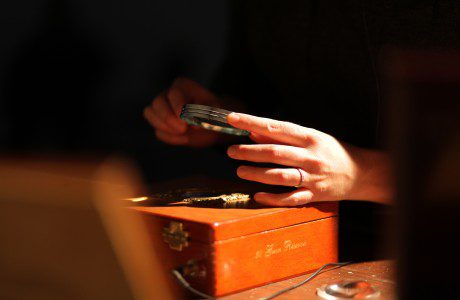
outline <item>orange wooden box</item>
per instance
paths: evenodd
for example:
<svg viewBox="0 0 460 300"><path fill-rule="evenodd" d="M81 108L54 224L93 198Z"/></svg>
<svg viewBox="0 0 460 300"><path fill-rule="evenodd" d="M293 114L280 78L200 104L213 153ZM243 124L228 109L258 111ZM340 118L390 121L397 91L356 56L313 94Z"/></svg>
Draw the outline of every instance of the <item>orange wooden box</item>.
<svg viewBox="0 0 460 300"><path fill-rule="evenodd" d="M194 288L211 295L219 296L261 285L311 271L328 262L336 262L338 258L337 243L337 204L332 202L317 204L299 208L222 209L187 207L135 207L134 209L142 213L157 248L155 249L162 258L165 270L180 268L186 278Z"/></svg>

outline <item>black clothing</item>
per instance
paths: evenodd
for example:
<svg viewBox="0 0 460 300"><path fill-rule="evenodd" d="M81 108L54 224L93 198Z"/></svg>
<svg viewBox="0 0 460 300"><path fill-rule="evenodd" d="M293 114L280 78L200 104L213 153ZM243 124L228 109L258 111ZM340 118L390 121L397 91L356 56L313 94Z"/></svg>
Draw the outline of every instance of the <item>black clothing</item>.
<svg viewBox="0 0 460 300"><path fill-rule="evenodd" d="M248 113L289 121L326 132L341 140L358 146L372 148L381 147L382 116L384 108L379 67L385 64L384 50L388 47L447 48L458 48L460 41L458 22L460 4L456 1L389 1L385 0L363 1L323 1L309 0L281 1L255 0L235 4L229 57L216 80L215 88L216 92L241 99L248 105ZM381 257L377 250L382 241L379 235L381 221L389 217L384 208L376 204L343 202L341 206L341 259L363 260Z"/></svg>

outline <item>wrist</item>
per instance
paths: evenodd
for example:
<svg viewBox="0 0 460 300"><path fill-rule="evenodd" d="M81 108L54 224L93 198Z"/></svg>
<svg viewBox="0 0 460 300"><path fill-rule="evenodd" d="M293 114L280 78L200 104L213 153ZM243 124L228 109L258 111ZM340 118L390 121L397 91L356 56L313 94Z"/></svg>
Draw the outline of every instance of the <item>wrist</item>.
<svg viewBox="0 0 460 300"><path fill-rule="evenodd" d="M356 150L355 160L357 167L356 180L349 198L356 200L365 200L385 204L391 204L393 201L393 185L391 165L391 161L388 154L383 151L358 148Z"/></svg>

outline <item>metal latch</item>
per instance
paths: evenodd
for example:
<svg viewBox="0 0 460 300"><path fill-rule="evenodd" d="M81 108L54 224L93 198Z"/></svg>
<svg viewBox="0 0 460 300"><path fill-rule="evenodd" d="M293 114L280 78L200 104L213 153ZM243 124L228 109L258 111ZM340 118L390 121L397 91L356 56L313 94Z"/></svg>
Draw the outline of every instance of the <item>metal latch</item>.
<svg viewBox="0 0 460 300"><path fill-rule="evenodd" d="M162 233L164 241L168 244L171 249L178 251L182 251L183 248L189 245L188 239L190 234L184 228L183 224L180 222L171 221L168 227L164 227Z"/></svg>
<svg viewBox="0 0 460 300"><path fill-rule="evenodd" d="M182 273L184 277L195 278L205 278L206 276L206 269L204 265L195 260L191 260L187 261L186 265L182 266Z"/></svg>

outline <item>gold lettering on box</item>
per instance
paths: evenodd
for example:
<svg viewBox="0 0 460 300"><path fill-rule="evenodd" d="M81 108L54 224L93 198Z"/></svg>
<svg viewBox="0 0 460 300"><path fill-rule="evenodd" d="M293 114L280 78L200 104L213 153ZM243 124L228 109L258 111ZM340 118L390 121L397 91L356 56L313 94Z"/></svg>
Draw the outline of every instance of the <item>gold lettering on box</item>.
<svg viewBox="0 0 460 300"><path fill-rule="evenodd" d="M275 244L268 244L266 247L265 253L265 257L267 258L271 256L276 254L281 253L282 249L283 248L277 248L276 249Z"/></svg>
<svg viewBox="0 0 460 300"><path fill-rule="evenodd" d="M306 247L307 243L306 241L294 242L291 240L284 240L282 243L276 244L275 243L266 245L265 249L257 250L255 254L255 259L259 259L263 257L268 258L272 256L273 255L279 254L285 252L292 251L296 250L300 248Z"/></svg>
<svg viewBox="0 0 460 300"><path fill-rule="evenodd" d="M301 242L297 243L295 243L290 240L285 240L284 243L284 247L285 251L295 250L296 249L301 248L306 246L306 241Z"/></svg>

